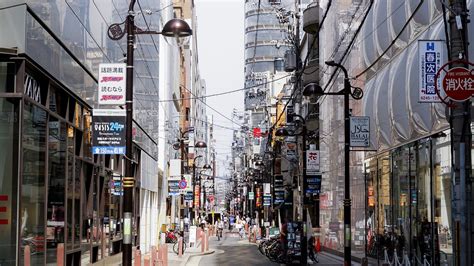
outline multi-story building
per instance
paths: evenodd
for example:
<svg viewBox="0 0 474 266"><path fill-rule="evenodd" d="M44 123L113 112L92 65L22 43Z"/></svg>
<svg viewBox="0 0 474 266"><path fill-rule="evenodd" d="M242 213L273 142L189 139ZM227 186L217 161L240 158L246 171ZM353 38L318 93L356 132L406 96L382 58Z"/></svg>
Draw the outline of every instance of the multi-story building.
<svg viewBox="0 0 474 266"><path fill-rule="evenodd" d="M194 1L186 0L175 0L173 2L176 16L188 22L191 26L193 30L193 35L187 39L180 41L179 46L179 95L178 100L175 104L178 109L179 115L179 130L175 132L175 139L184 143L186 147L182 150L183 154L179 154L178 158L182 159L182 166L183 174L189 174L195 176L199 173L199 168L209 163L209 149L195 148L194 144L201 140L210 146L209 133L209 124L206 109L206 101L203 97L206 93L206 85L200 74L197 45L197 19L194 5ZM185 197L177 195L169 197L170 201L168 212L169 217L168 224L180 224L184 216L191 217L190 211L193 206L193 200L185 200ZM197 172L193 175L193 164L196 163ZM169 118L170 121L176 121L175 118ZM193 180L194 184L197 184L196 180Z"/></svg>
<svg viewBox="0 0 474 266"><path fill-rule="evenodd" d="M0 2L0 68L2 117L10 117L0 122L2 145L5 149L1 156L0 205L4 211L0 212L0 240L2 248L0 260L8 264L23 265L26 245L30 246L31 263L37 265L56 264L58 247L64 245L64 256L66 265L80 265L98 261L120 252L123 232L121 181L124 157L117 155L93 155L91 150L92 110L99 107L97 101L98 63L124 62L126 40L113 41L108 38L107 31L109 24L123 22L128 13L128 3L124 1L77 1L71 2L55 1L9 0ZM134 91L133 156L134 175L137 180L134 195L133 245L138 245L145 251L158 240L157 211L158 202L159 80L160 66L158 56L161 45L158 37L141 35L136 37ZM140 1L140 6L135 6L137 26L159 31L158 26L164 23L155 4L150 1ZM170 56L167 68L177 65ZM172 84L173 76L168 73L167 80Z"/></svg>
<svg viewBox="0 0 474 266"><path fill-rule="evenodd" d="M451 150L455 146L446 111L447 107L439 102L426 102L420 95L420 79L422 75L420 65L420 40L446 40L442 4L435 1L412 2L376 1L332 1L332 6L320 35L320 42L326 44L320 48L321 86L332 92L339 91L343 86L343 76L331 77L334 70L322 63L329 60L340 62L348 69L352 85L364 88L364 98L360 101L350 100L352 116L368 116L370 120L370 151L352 151L350 163L352 246L356 257L364 257L364 241L372 242L379 236L391 234L404 241L404 248L410 259L428 257L431 264L438 264L445 260L450 265L457 265L465 259L472 259L472 209L463 209L459 206L472 206L472 192L469 188L470 182L460 185L460 179L453 179L455 171ZM344 125L342 97L326 95L319 99L320 129L323 180L321 198L321 216L322 242L330 248L342 250L344 242L342 201L344 194L344 162L340 155L344 149L343 134L332 134L332 132L343 132ZM446 42L436 42L443 56L439 62L448 62ZM367 251L369 255L375 257L383 251L375 246ZM351 47L347 44L360 25L361 30ZM467 1L467 9L472 10L474 1ZM473 48L469 44L467 53L472 54ZM467 31L472 31L473 27L469 22ZM468 164L466 172L471 172L472 166Z"/></svg>

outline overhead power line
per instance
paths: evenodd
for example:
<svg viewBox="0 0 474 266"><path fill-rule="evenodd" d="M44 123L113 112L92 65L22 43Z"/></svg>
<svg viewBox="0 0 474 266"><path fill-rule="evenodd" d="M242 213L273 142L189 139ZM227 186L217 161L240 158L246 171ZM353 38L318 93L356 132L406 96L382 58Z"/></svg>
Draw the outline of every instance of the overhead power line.
<svg viewBox="0 0 474 266"><path fill-rule="evenodd" d="M252 88L257 87L271 83L280 80L287 78L291 76L291 74L290 74L277 78L278 79L273 79L269 81L263 82L255 85L249 86L239 89L232 90L219 93L217 93L205 95L198 97L193 97L181 98L173 99L161 100L158 102L170 102L184 100L189 100L196 99L200 98L200 99L225 95L237 92L242 91L248 90Z"/></svg>

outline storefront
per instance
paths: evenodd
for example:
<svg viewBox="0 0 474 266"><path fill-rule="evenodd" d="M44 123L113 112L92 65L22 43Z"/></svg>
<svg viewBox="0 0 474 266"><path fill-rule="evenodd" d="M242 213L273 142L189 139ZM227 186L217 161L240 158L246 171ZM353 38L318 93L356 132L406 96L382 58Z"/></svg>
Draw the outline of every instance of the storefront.
<svg viewBox="0 0 474 266"><path fill-rule="evenodd" d="M367 242L367 256L384 259L384 248L397 250L399 258L405 251L410 258L417 257L421 262L425 254L428 258L434 254L438 263L444 259L452 266L453 245L451 233L453 228L452 217L452 196L450 132L446 130L379 155L372 157L365 162L366 172L366 192L367 202L366 219L368 241ZM381 245L375 245L376 238Z"/></svg>
<svg viewBox="0 0 474 266"><path fill-rule="evenodd" d="M63 256L67 265L82 265L86 263L94 262L121 251L122 230L121 221L122 193L121 189L122 157L106 155L91 155L91 108L27 58L5 55L0 55L0 145L3 150L0 155L0 247L4 252L0 252L0 264L13 265L23 265L26 245L30 250L32 265L56 265L58 258L58 248L64 246ZM140 150L135 149L136 167L140 167ZM135 207L138 218L139 200ZM135 197L140 198L138 188Z"/></svg>

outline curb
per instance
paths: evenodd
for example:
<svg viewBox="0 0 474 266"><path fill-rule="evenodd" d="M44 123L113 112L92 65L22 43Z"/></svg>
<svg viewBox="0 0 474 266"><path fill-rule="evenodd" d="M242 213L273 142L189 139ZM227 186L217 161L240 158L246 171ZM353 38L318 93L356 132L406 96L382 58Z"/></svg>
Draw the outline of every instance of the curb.
<svg viewBox="0 0 474 266"><path fill-rule="evenodd" d="M215 250L211 250L207 251L203 253L189 255L186 259L186 260L183 261L179 264L182 265L186 265L190 259L190 258L195 257L209 255L215 253Z"/></svg>

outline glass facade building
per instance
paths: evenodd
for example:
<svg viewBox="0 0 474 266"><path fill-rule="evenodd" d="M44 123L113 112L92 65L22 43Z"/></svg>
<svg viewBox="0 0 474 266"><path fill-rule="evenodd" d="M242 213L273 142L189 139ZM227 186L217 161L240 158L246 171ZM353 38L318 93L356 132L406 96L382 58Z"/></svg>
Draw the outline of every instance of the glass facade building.
<svg viewBox="0 0 474 266"><path fill-rule="evenodd" d="M56 265L63 246L63 255L66 265L82 265L104 259L121 251L122 234L123 230L121 212L122 205L121 188L123 156L114 155L93 155L91 150L92 110L100 107L96 104L98 68L100 63L123 62L126 40L114 41L107 38L107 29L110 24L123 21L126 16L129 2L124 0L92 1L88 0L74 1L5 0L0 3L0 143L5 150L0 155L0 248L6 252L0 252L0 265L23 265L28 247L32 265ZM147 243L141 248L146 252L157 240L156 222L157 218L158 168L158 37L138 36L135 54L135 80L133 137L134 171L138 185L134 191L134 200L133 244ZM157 6L151 1L141 1L137 9L136 23L138 27L158 31L160 16L158 11L145 16L145 10L157 11Z"/></svg>

